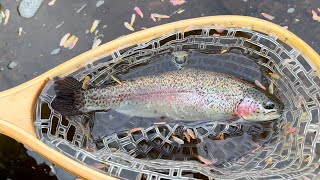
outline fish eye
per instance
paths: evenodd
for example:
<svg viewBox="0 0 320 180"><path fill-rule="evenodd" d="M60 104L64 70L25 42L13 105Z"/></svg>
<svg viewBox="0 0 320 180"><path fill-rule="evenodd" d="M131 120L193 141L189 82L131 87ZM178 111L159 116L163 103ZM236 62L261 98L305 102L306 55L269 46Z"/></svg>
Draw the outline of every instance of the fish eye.
<svg viewBox="0 0 320 180"><path fill-rule="evenodd" d="M274 109L275 105L273 102L268 102L263 105L265 109Z"/></svg>

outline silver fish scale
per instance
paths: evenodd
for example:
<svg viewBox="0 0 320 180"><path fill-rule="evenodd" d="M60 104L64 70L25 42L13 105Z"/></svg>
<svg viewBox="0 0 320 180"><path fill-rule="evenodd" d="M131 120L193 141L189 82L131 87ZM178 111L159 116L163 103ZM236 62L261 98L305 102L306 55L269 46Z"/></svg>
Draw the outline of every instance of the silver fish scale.
<svg viewBox="0 0 320 180"><path fill-rule="evenodd" d="M152 160L140 159L130 155L137 151L138 144L132 138L131 134L122 135L115 133L101 137L101 141L94 143L91 137L92 133L90 127L81 125L93 119L92 113L63 119L60 114L52 110L50 104L55 95L52 87L52 82L48 83L39 97L37 105L35 126L40 140L59 151L68 155L76 161L90 165L101 162L111 165L99 171L113 176L125 179L139 178L148 179L231 179L239 178L244 179L318 179L320 172L320 137L319 133L320 125L320 78L307 58L303 57L299 50L281 42L273 35L263 34L252 30L248 27L244 28L225 28L221 26L209 26L207 27L194 27L200 31L178 32L173 32L145 43L129 47L125 50L120 49L105 58L90 64L71 75L81 80L89 74L92 78L91 84L99 86L107 82L112 82L110 75L120 73L119 77L125 77L127 70L133 67L140 70L132 74L132 77L138 77L144 74L153 74L152 67L145 66L137 67L137 65L155 61L160 63L159 57L172 58L171 62L180 62L179 57L171 56L172 52L183 51L188 52L188 59L183 66L204 69L208 69L233 75L252 81L258 79L261 83L260 73L256 68L256 64L278 74L280 79L267 78L268 82L272 81L275 86L275 93L279 94L287 106L284 115L277 125L279 130L271 136L271 140L261 144L261 148L251 151L250 146L245 148L231 138L220 152L226 152L234 147L235 152L240 152L239 148L245 151L240 158L222 162L220 166L200 166L198 162L193 160L187 161L178 161L159 159ZM218 122L210 122L207 126L203 124L200 128L193 128L195 134L204 136L210 132L222 132ZM160 131L151 131L147 128L142 128L143 139L152 138L147 136L154 133L153 137L163 137ZM158 73L181 68L180 63L175 67L170 66L169 62L163 62ZM215 28L223 29L227 32L223 35L213 37L211 32L215 32ZM244 138L241 145L253 145L250 141ZM290 127L296 129L295 133L285 134ZM166 138L161 139L172 146L174 142ZM283 61L287 59L291 59L295 62L289 65ZM244 55L252 59L247 61L240 57ZM236 54L229 53L220 54L223 49ZM167 132L174 133L171 125ZM153 124L149 124L150 130L155 128ZM167 42L160 46L160 41ZM232 128L226 124L225 129ZM116 126L117 122L108 126ZM43 114L50 113L48 117ZM212 145L209 140L207 145ZM148 125L148 121L142 124Z"/></svg>
<svg viewBox="0 0 320 180"><path fill-rule="evenodd" d="M89 112L95 110L104 110L113 108L120 112L137 116L148 116L152 117L161 116L168 116L177 119L184 119L187 117L191 119L199 118L202 119L213 117L216 119L222 119L223 114L233 114L236 106L239 101L244 98L245 94L249 92L246 90L254 87L251 84L238 80L231 76L212 72L201 71L194 69L184 69L179 71L174 71L155 76L147 76L133 80L125 81L121 84L112 85L102 88L95 88L90 90L86 90L84 98L85 102L83 108L80 108L85 112ZM219 117L217 114L221 114Z"/></svg>

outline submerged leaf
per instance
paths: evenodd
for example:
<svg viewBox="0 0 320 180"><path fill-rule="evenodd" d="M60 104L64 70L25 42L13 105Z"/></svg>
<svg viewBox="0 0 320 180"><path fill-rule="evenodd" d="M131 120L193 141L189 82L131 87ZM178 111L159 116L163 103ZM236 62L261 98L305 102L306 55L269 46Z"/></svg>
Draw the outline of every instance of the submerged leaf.
<svg viewBox="0 0 320 180"><path fill-rule="evenodd" d="M266 87L261 84L258 80L255 80L255 84L262 89L266 90Z"/></svg>
<svg viewBox="0 0 320 180"><path fill-rule="evenodd" d="M269 20L271 20L275 19L275 17L266 13L261 13L262 16Z"/></svg>
<svg viewBox="0 0 320 180"><path fill-rule="evenodd" d="M129 134L130 132L130 134L135 132L140 131L143 129L141 128L134 128L128 131Z"/></svg>
<svg viewBox="0 0 320 180"><path fill-rule="evenodd" d="M4 24L5 26L7 24L10 16L10 10L6 9L5 11L5 15Z"/></svg>
<svg viewBox="0 0 320 180"><path fill-rule="evenodd" d="M272 94L274 93L274 89L273 82L271 82L268 89L269 89L269 93Z"/></svg>
<svg viewBox="0 0 320 180"><path fill-rule="evenodd" d="M173 141L177 142L179 144L184 144L184 141L181 139L175 136L172 136Z"/></svg>
<svg viewBox="0 0 320 180"><path fill-rule="evenodd" d="M186 131L190 136L192 139L196 139L196 137L193 131L192 130L188 128L187 130L186 128Z"/></svg>
<svg viewBox="0 0 320 180"><path fill-rule="evenodd" d="M124 26L128 29L132 31L134 31L134 29L128 22L124 22Z"/></svg>
<svg viewBox="0 0 320 180"><path fill-rule="evenodd" d="M203 157L199 155L196 155L197 158L202 162L207 165L211 165L216 163L217 161L217 159L210 160Z"/></svg>
<svg viewBox="0 0 320 180"><path fill-rule="evenodd" d="M189 134L186 132L183 133L189 143L190 143L191 138Z"/></svg>
<svg viewBox="0 0 320 180"><path fill-rule="evenodd" d="M268 164L266 165L271 165L273 162L273 158L271 157L268 158L264 161Z"/></svg>
<svg viewBox="0 0 320 180"><path fill-rule="evenodd" d="M71 43L68 48L69 49L73 49L77 43L79 38L77 36Z"/></svg>
<svg viewBox="0 0 320 180"><path fill-rule="evenodd" d="M170 0L170 4L171 2L174 6L179 5L183 5L181 4L185 3L185 0Z"/></svg>
<svg viewBox="0 0 320 180"><path fill-rule="evenodd" d="M301 120L305 120L308 119L309 115L308 112L303 112L300 117Z"/></svg>
<svg viewBox="0 0 320 180"><path fill-rule="evenodd" d="M100 22L100 20L95 20L92 25L90 29L90 33L93 33L99 24Z"/></svg>
<svg viewBox="0 0 320 180"><path fill-rule="evenodd" d="M132 14L131 19L130 26L134 26L133 25L135 21L136 15L134 14Z"/></svg>
<svg viewBox="0 0 320 180"><path fill-rule="evenodd" d="M220 28L216 28L218 29L214 29L219 33L220 33L220 34L224 32L224 29Z"/></svg>
<svg viewBox="0 0 320 180"><path fill-rule="evenodd" d="M275 79L280 79L280 76L278 74L274 73L269 73L270 76Z"/></svg>
<svg viewBox="0 0 320 180"><path fill-rule="evenodd" d="M121 81L120 79L119 79L113 75L109 76L120 85L123 87L124 85Z"/></svg>
<svg viewBox="0 0 320 180"><path fill-rule="evenodd" d="M226 53L228 50L224 49L226 50L222 50L221 53L222 54Z"/></svg>
<svg viewBox="0 0 320 180"><path fill-rule="evenodd" d="M310 162L311 158L311 156L309 155L307 155L305 156L303 161L307 163Z"/></svg>
<svg viewBox="0 0 320 180"><path fill-rule="evenodd" d="M217 136L218 139L221 140L225 140L225 136L224 133L219 133Z"/></svg>
<svg viewBox="0 0 320 180"><path fill-rule="evenodd" d="M107 168L110 166L108 164L100 163L93 163L95 164L91 164L91 166L97 168L98 169Z"/></svg>
<svg viewBox="0 0 320 180"><path fill-rule="evenodd" d="M52 0L47 4L50 6L54 5L56 1L57 0Z"/></svg>
<svg viewBox="0 0 320 180"><path fill-rule="evenodd" d="M186 10L182 9L179 9L177 12L177 14L180 14L184 12Z"/></svg>
<svg viewBox="0 0 320 180"><path fill-rule="evenodd" d="M64 44L67 40L71 34L69 33L67 33L67 35L66 33L60 41L59 45L61 46L65 45Z"/></svg>
<svg viewBox="0 0 320 180"><path fill-rule="evenodd" d="M318 16L316 12L312 10L311 13L312 11L312 16L313 20L320 22L320 16Z"/></svg>
<svg viewBox="0 0 320 180"><path fill-rule="evenodd" d="M152 13L150 18L155 22L161 20L163 18L170 18L170 16L166 15L159 14L155 13Z"/></svg>
<svg viewBox="0 0 320 180"><path fill-rule="evenodd" d="M1 17L4 18L5 18L5 14L2 10L1 12Z"/></svg>
<svg viewBox="0 0 320 180"><path fill-rule="evenodd" d="M143 18L143 14L139 7L135 7L134 9L137 14L142 18Z"/></svg>
<svg viewBox="0 0 320 180"><path fill-rule="evenodd" d="M287 66L291 68L295 65L295 60L291 59L284 59L283 64L283 65Z"/></svg>
<svg viewBox="0 0 320 180"><path fill-rule="evenodd" d="M90 82L90 78L91 80L90 76L86 76L84 79L82 86L82 89L85 89L83 90L87 89L88 86Z"/></svg>
<svg viewBox="0 0 320 180"><path fill-rule="evenodd" d="M18 36L21 36L23 30L22 27L19 27L18 32Z"/></svg>
<svg viewBox="0 0 320 180"><path fill-rule="evenodd" d="M92 49L100 45L102 41L100 40L102 39L97 39L93 42Z"/></svg>
<svg viewBox="0 0 320 180"><path fill-rule="evenodd" d="M66 48L68 48L74 40L76 37L75 35L72 35L64 44L63 46Z"/></svg>
<svg viewBox="0 0 320 180"><path fill-rule="evenodd" d="M295 127L291 127L285 132L285 136L289 136L287 135L292 134L296 133L297 129Z"/></svg>

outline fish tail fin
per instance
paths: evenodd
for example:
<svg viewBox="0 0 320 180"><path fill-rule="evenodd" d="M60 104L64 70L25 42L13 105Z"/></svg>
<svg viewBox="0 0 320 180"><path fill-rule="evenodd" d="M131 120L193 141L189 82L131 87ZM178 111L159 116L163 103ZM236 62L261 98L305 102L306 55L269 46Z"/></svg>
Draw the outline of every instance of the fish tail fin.
<svg viewBox="0 0 320 180"><path fill-rule="evenodd" d="M51 105L52 108L62 114L62 115L69 116L80 114L84 113L80 111L80 109L83 105L82 100L83 102L82 91L83 91L82 87L82 83L72 77L66 77L64 78L55 78L55 85L54 89L56 94L56 96L52 102Z"/></svg>

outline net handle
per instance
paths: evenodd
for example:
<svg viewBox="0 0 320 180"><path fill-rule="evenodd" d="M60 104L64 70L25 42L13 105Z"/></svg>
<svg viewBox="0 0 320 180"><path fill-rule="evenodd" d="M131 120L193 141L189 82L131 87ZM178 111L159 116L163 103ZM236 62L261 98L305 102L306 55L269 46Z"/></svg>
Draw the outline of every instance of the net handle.
<svg viewBox="0 0 320 180"><path fill-rule="evenodd" d="M289 31L282 27L267 21L251 17L241 16L211 16L179 21L155 27L134 33L114 40L79 55L64 63L29 81L6 91L0 92L0 132L17 140L28 146L45 157L56 164L81 177L88 179L105 179L110 177L81 164L54 150L40 141L36 136L35 129L33 125L34 119L34 111L39 94L46 83L55 76L65 76L83 67L87 64L100 59L109 55L113 52L136 44L140 44L174 31L183 31L192 27L214 26L217 25L227 28L236 28L243 27L252 29L252 30L267 34L271 34L290 46L298 50L307 61L312 64L317 73L320 74L320 57L311 47L298 37Z"/></svg>

